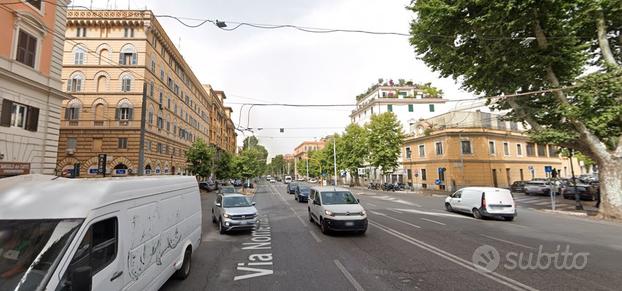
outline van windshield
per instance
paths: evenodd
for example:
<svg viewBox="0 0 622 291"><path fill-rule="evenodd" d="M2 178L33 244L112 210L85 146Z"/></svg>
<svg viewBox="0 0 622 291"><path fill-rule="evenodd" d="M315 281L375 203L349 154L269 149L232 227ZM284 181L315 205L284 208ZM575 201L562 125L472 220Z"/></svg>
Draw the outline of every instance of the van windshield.
<svg viewBox="0 0 622 291"><path fill-rule="evenodd" d="M44 220L0 220L0 290L41 290L49 279L71 240L82 223L83 219L49 219Z"/></svg>
<svg viewBox="0 0 622 291"><path fill-rule="evenodd" d="M349 192L345 191L338 191L334 192L322 192L321 195L321 199L322 203L326 205L341 204L358 204L358 202L356 198Z"/></svg>

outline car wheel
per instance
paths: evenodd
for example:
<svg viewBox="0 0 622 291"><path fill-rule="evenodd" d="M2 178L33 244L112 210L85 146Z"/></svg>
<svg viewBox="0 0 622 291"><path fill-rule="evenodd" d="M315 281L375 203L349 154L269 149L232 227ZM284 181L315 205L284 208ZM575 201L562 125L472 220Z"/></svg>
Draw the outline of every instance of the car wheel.
<svg viewBox="0 0 622 291"><path fill-rule="evenodd" d="M328 226L327 226L326 222L322 219L320 219L320 224L321 232L324 234L328 234L329 232Z"/></svg>
<svg viewBox="0 0 622 291"><path fill-rule="evenodd" d="M178 280L183 280L187 278L189 276L191 268L191 261L192 255L191 257L192 252L190 246L185 250L184 257L181 268L174 273L174 278Z"/></svg>
<svg viewBox="0 0 622 291"><path fill-rule="evenodd" d="M226 231L223 225L222 221L219 221L218 226L219 224L219 233L221 234L225 234Z"/></svg>
<svg viewBox="0 0 622 291"><path fill-rule="evenodd" d="M445 203L445 207L448 212L453 212L453 210L450 204L449 203Z"/></svg>
<svg viewBox="0 0 622 291"><path fill-rule="evenodd" d="M473 214L474 218L478 219L482 219L482 216L480 211L476 208L474 208L472 212L473 212Z"/></svg>

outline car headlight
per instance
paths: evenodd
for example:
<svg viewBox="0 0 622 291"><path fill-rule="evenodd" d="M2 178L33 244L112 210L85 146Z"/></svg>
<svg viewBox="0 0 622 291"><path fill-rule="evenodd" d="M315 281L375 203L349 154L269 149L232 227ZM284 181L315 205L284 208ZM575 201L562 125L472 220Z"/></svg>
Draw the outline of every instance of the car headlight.
<svg viewBox="0 0 622 291"><path fill-rule="evenodd" d="M364 210L362 210L361 213L362 216L366 216L366 211Z"/></svg>
<svg viewBox="0 0 622 291"><path fill-rule="evenodd" d="M222 215L224 216L222 217L226 218L230 218L230 215L226 213Z"/></svg>
<svg viewBox="0 0 622 291"><path fill-rule="evenodd" d="M329 216L334 216L334 213L328 210L325 210L325 214Z"/></svg>

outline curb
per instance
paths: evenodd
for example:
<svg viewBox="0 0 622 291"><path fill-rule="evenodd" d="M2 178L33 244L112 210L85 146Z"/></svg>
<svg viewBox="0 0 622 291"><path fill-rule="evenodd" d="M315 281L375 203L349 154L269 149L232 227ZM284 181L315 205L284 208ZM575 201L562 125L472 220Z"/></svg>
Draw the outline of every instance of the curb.
<svg viewBox="0 0 622 291"><path fill-rule="evenodd" d="M555 210L547 209L537 209L535 210L539 210L543 212L557 214L561 214L574 216L583 217L588 217L588 215L587 213L568 211Z"/></svg>

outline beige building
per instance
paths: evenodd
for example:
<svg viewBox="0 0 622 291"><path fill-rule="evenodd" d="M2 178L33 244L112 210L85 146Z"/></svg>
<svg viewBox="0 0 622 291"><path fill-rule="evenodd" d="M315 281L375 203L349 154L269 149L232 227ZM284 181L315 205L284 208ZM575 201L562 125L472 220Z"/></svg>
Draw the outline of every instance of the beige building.
<svg viewBox="0 0 622 291"><path fill-rule="evenodd" d="M20 1L2 4L0 11L0 165L0 177L30 173L53 174L56 167L61 102L69 97L62 90L61 69L66 13L65 5L69 2L62 0L51 0L49 1Z"/></svg>
<svg viewBox="0 0 622 291"><path fill-rule="evenodd" d="M106 153L106 173L113 175L146 174L187 174L185 152L193 142L199 138L224 150L235 152L235 131L228 129L229 114L224 107L225 92L212 90L211 86L201 84L151 11L137 10L69 10L64 48L62 77L65 89L76 98L64 102L58 155L59 159L57 169L65 174L79 164L81 177L96 177L100 175L98 171L98 156Z"/></svg>
<svg viewBox="0 0 622 291"><path fill-rule="evenodd" d="M297 163L304 162L308 157L308 152L313 151L319 150L323 149L325 145L325 141L321 140L319 141L304 141L294 149L293 155L294 163L296 165ZM294 174L297 178L299 174L296 166L294 167Z"/></svg>
<svg viewBox="0 0 622 291"><path fill-rule="evenodd" d="M468 186L483 186L508 187L515 181L548 177L544 167L549 166L559 171L562 176L569 175L571 170L563 170L563 165L556 146L552 145L533 143L527 136L521 124L501 120L499 115L480 112L455 111L417 122L413 126L414 134L406 138L402 154L407 174L405 180L416 188L452 190Z"/></svg>

